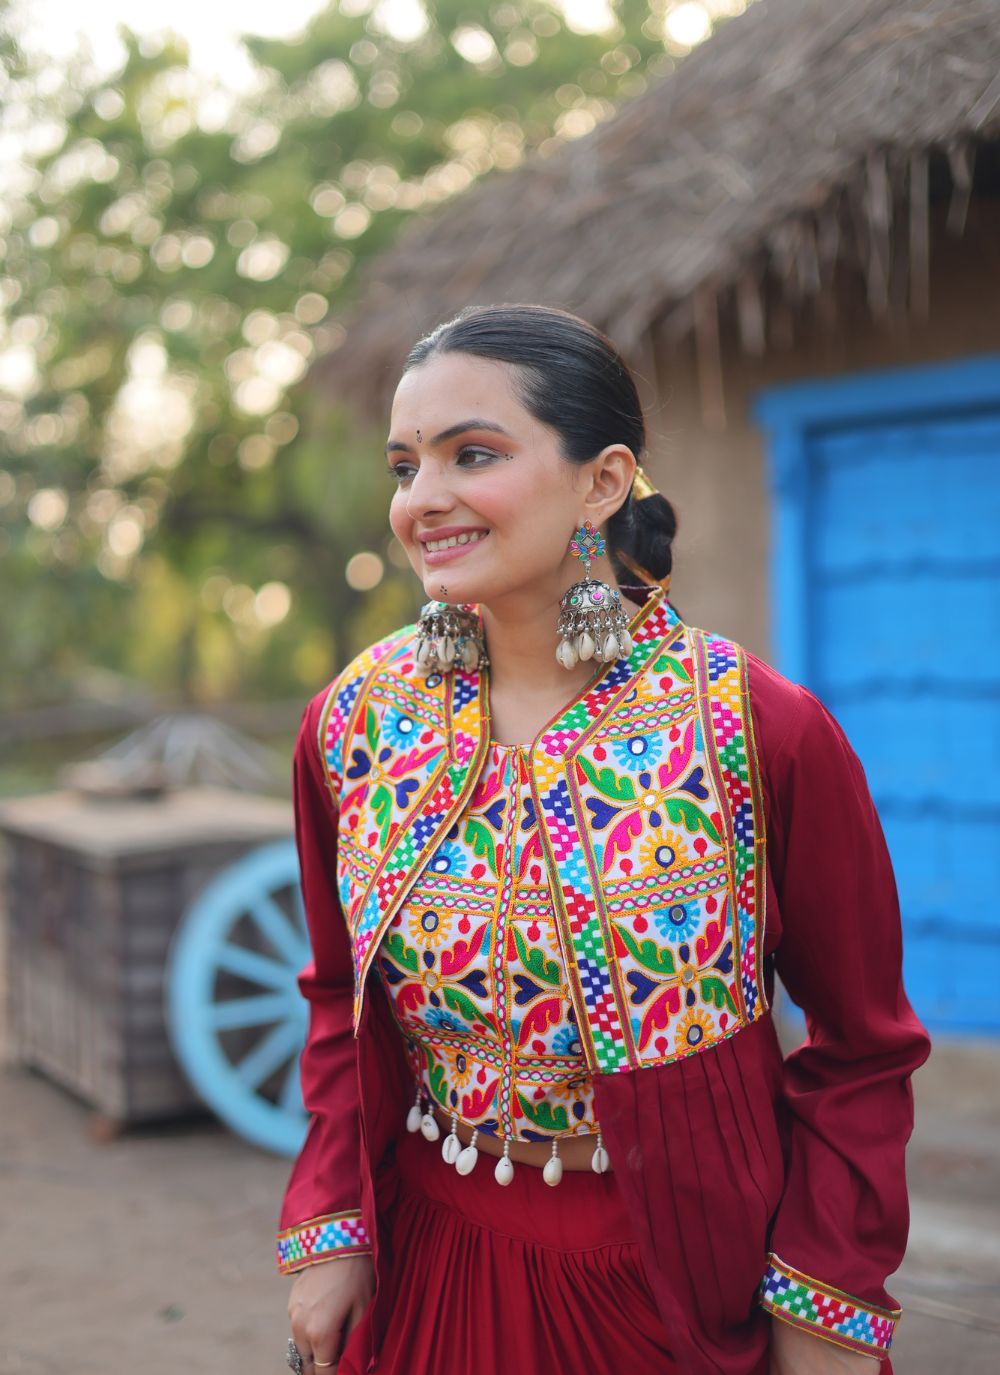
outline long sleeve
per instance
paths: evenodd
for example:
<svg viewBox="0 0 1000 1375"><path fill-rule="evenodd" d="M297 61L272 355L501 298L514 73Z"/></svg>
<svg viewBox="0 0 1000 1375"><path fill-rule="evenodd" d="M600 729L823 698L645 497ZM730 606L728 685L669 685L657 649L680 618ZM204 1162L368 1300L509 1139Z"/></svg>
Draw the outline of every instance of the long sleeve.
<svg viewBox="0 0 1000 1375"><path fill-rule="evenodd" d="M909 1225L903 1153L912 1128L911 1074L926 1058L930 1042L908 1003L902 984L900 915L890 858L861 765L836 721L811 692L783 681L757 661L750 683L756 684L768 820L768 861L780 916L780 930L768 915L768 947L773 947L776 971L806 1017L807 1040L784 1061L782 1102L788 1117L790 1143L784 1192L773 1226L769 1264L761 1288L761 1302L774 1316L856 1351L882 1357L888 1352L899 1311L884 1285L902 1259Z"/></svg>
<svg viewBox="0 0 1000 1375"><path fill-rule="evenodd" d="M303 1099L312 1119L304 1145L292 1169L283 1204L278 1241L278 1267L285 1274L315 1263L371 1250L360 1212L360 1130L355 1042L352 1029L353 971L349 936L338 898L336 880L337 816L320 755L317 732L327 693L311 702L303 718L294 756L293 784L296 828L302 887L313 958L299 976L299 987L310 1006L308 1036L301 1060Z"/></svg>

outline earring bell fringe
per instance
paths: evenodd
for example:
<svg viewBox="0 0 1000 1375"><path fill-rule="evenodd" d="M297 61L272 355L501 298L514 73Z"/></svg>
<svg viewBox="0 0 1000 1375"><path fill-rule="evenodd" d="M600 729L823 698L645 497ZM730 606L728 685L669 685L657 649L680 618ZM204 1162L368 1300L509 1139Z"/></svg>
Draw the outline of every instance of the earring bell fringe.
<svg viewBox="0 0 1000 1375"><path fill-rule="evenodd" d="M438 601L430 601L423 606L416 628L417 640L415 659L418 672L425 676L435 673L446 673L457 667L470 673L479 670L489 665L480 620L475 607L468 604L453 605Z"/></svg>
<svg viewBox="0 0 1000 1375"><path fill-rule="evenodd" d="M562 598L557 630L560 640L556 650L556 657L561 666L570 671L579 662L592 659L607 663L630 656L634 647L628 628L628 620L620 593L603 582L589 577L570 587Z"/></svg>

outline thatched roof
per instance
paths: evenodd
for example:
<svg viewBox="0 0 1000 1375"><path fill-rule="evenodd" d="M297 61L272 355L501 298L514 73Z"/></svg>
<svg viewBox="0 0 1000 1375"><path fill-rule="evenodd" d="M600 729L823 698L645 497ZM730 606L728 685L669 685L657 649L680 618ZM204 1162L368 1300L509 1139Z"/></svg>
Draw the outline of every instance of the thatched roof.
<svg viewBox="0 0 1000 1375"><path fill-rule="evenodd" d="M824 292L838 263L849 261L864 274L872 312L888 315L900 302L893 279L902 260L905 308L926 310L929 184L937 183L937 155L947 173L951 228L960 230L970 194L976 145L1000 134L1000 0L757 0L739 17L726 21L674 71L584 137L477 185L433 215L410 223L392 248L374 262L347 323L347 343L320 365L327 385L381 407L408 347L423 331L467 304L525 299L570 307L604 329L633 357L652 335L674 340L694 332L703 373L717 363L719 303L732 303L744 349L759 353L766 347L767 301L776 289L793 303Z"/></svg>

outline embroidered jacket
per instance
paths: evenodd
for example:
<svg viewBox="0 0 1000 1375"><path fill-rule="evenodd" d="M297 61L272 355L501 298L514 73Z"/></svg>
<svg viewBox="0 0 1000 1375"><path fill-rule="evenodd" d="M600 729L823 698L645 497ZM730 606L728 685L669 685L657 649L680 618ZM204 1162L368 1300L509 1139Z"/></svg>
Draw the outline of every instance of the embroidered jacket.
<svg viewBox="0 0 1000 1375"><path fill-rule="evenodd" d="M839 730L816 701L725 640L686 626L654 595L633 625L633 656L603 672L537 739L531 755L532 789L575 1011L601 1123L664 1320L691 1372L763 1370L766 1328L751 1302L754 1290L771 1313L869 1355L888 1351L896 1312L883 1287L905 1240L905 1185L889 1185L896 1205L856 1197L888 1149L898 1162L911 1124L907 1076L926 1053L925 1038L901 994L898 913L888 859L859 765ZM308 712L297 758L298 836L315 959L300 981L313 1011L302 1076L313 1122L286 1196L278 1253L284 1270L378 1246L376 1167L409 1102L401 1042L370 966L383 934L476 786L489 739L486 674L419 677L409 629L368 650ZM767 1006L774 957L790 990L814 1017L810 1040L783 1068ZM872 1105L882 1125L860 1143L854 1113ZM691 845L680 866L663 841L679 827ZM862 1006L852 973L875 959ZM824 986L833 952L845 975L832 993ZM765 684L764 728L754 701L756 682ZM683 915L672 929L658 915Z"/></svg>

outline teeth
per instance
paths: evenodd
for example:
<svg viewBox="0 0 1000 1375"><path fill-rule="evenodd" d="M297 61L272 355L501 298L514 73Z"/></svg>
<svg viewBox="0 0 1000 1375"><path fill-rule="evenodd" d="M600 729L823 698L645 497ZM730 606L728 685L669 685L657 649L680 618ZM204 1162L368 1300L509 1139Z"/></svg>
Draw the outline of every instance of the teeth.
<svg viewBox="0 0 1000 1375"><path fill-rule="evenodd" d="M427 541L426 546L427 552L434 552L466 544L478 542L485 538L488 532L484 531L471 533L467 532L441 540L435 540Z"/></svg>

